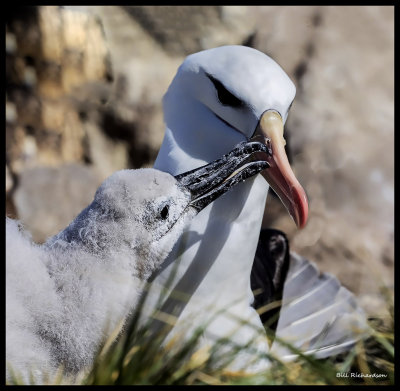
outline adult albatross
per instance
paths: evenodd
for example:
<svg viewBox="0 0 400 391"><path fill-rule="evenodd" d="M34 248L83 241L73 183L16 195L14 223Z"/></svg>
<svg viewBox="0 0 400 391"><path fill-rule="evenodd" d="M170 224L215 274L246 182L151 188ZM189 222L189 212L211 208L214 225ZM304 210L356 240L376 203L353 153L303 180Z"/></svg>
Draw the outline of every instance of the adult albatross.
<svg viewBox="0 0 400 391"><path fill-rule="evenodd" d="M207 322L203 342L213 344L216 339L228 336L233 342L243 345L253 341L257 350L265 353L269 348L260 316L252 305L254 298L249 282L260 233L262 219L269 186L274 188L297 225L302 228L306 223L308 212L308 202L304 191L290 168L284 147L283 127L296 92L295 86L279 65L266 55L252 48L241 46L223 46L189 55L179 68L163 99L164 118L166 126L164 139L155 163L154 167L175 175L205 164L230 150L236 143L256 137L265 142L272 153L268 160L270 168L259 175L240 185L208 207L192 221L171 252L162 272L155 278L145 314L149 315L161 296L160 309L176 321L169 336L189 335L197 325ZM299 295L310 295L313 288L319 296L330 300L321 301L323 308L329 308L328 316L316 319L313 330L308 330L309 322L299 335L300 347L309 338L317 337L332 317L345 310L352 313L355 306L334 306L338 292L343 290L332 276L321 277L309 264L292 257L288 278L293 282L289 290L292 296L299 282ZM302 316L311 316L310 311L305 311L301 301L288 316L282 310L282 316L286 321L284 328L290 334L296 327L288 328ZM247 367L249 358L239 357L233 367ZM336 336L338 340L351 331L344 330ZM347 296L339 295L341 303L348 303ZM154 329L164 326L155 319ZM248 322L238 327L238 318ZM301 281L307 289L302 290ZM275 351L284 352L276 346Z"/></svg>

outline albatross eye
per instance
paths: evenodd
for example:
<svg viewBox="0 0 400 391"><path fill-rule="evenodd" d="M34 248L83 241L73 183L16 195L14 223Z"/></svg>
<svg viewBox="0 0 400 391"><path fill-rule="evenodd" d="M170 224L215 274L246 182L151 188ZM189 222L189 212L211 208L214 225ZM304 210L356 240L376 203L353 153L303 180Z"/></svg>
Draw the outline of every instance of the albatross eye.
<svg viewBox="0 0 400 391"><path fill-rule="evenodd" d="M244 102L238 98L229 91L226 88L222 83L211 75L210 74L206 74L209 79L210 79L217 91L218 98L221 103L222 104L228 106L235 107L239 107L244 106Z"/></svg>
<svg viewBox="0 0 400 391"><path fill-rule="evenodd" d="M161 210L160 215L163 220L167 219L167 218L169 214L169 206L168 204L164 206Z"/></svg>

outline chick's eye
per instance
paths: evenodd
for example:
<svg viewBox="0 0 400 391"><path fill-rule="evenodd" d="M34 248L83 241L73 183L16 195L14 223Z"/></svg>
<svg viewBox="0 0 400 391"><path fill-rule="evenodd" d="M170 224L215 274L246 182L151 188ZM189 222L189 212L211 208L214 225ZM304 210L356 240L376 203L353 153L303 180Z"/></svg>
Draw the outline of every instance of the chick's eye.
<svg viewBox="0 0 400 391"><path fill-rule="evenodd" d="M161 210L160 215L163 220L167 219L167 218L169 214L169 205L165 205Z"/></svg>

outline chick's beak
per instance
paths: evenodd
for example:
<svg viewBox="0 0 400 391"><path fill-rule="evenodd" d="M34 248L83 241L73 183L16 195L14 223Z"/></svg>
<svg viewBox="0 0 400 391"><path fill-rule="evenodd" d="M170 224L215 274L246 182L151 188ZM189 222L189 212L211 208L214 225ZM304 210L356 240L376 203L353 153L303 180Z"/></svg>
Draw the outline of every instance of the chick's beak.
<svg viewBox="0 0 400 391"><path fill-rule="evenodd" d="M285 146L286 142L283 136L283 122L281 116L275 110L267 110L261 117L254 136L255 139L262 139L269 148L270 153L266 160L269 164L269 168L261 172L264 177L283 203L296 224L300 229L305 226L308 216L308 202L306 194L293 172L289 163L285 150Z"/></svg>
<svg viewBox="0 0 400 391"><path fill-rule="evenodd" d="M191 195L190 206L194 208L199 212L212 202L231 189L237 184L244 181L249 178L268 168L269 164L266 160L267 148L264 143L253 141L249 141L240 143L230 152L222 157L206 165L184 173L174 176L180 186L183 186ZM258 158L253 157L257 154Z"/></svg>

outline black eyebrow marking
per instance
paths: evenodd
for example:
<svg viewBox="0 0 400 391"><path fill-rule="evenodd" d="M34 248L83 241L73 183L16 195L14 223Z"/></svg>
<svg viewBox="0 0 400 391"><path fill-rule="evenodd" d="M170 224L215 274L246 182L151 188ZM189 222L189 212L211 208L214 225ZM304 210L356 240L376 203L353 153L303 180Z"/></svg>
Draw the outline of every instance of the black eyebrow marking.
<svg viewBox="0 0 400 391"><path fill-rule="evenodd" d="M217 91L218 98L221 103L222 104L226 106L237 107L241 107L245 106L245 104L242 100L238 98L225 87L220 81L210 74L206 73L206 76L210 79Z"/></svg>

